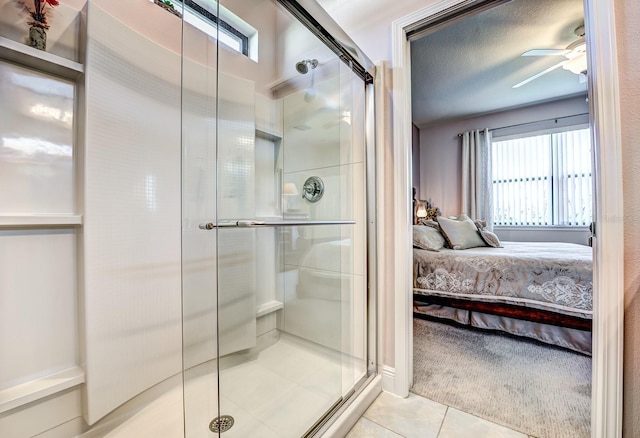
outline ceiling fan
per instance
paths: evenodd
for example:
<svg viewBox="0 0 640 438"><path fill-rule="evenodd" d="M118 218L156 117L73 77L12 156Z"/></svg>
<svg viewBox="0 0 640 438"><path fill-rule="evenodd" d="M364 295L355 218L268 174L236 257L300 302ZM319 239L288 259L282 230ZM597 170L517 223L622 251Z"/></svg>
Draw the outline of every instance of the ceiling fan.
<svg viewBox="0 0 640 438"><path fill-rule="evenodd" d="M587 64L586 50L585 29L583 24L573 31L579 39L571 44L565 49L536 49L525 52L520 56L564 56L566 59L536 74L513 86L512 88L518 88L560 67L580 76L581 81L586 80Z"/></svg>

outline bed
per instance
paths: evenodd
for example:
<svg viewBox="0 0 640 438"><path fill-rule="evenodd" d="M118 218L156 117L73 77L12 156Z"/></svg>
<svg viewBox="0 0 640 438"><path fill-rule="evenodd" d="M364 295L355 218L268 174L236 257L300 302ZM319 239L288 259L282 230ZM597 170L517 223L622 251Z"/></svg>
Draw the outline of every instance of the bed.
<svg viewBox="0 0 640 438"><path fill-rule="evenodd" d="M593 294L592 271L592 251L590 247L576 244L551 242L501 242L501 247L484 246L459 250L443 248L436 251L414 248L413 284L414 302L414 315L418 317L442 318L478 328L503 331L511 334L530 338L590 355Z"/></svg>

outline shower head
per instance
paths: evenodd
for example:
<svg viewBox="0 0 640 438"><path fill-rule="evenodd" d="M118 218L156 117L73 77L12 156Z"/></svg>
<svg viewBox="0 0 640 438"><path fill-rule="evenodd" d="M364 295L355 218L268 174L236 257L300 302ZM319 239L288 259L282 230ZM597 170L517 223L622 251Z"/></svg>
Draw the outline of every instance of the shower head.
<svg viewBox="0 0 640 438"><path fill-rule="evenodd" d="M312 59L314 60L306 60L300 61L296 63L296 69L300 74L304 74L308 73L310 65L311 69L315 69L318 65L318 60L316 59Z"/></svg>
<svg viewBox="0 0 640 438"><path fill-rule="evenodd" d="M296 70L301 74L306 74L308 71L308 69L306 61L301 61L296 63Z"/></svg>

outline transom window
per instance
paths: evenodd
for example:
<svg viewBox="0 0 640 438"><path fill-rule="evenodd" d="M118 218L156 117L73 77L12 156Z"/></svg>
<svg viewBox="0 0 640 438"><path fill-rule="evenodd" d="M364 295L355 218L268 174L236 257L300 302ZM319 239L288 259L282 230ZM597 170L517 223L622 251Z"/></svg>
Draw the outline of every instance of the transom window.
<svg viewBox="0 0 640 438"><path fill-rule="evenodd" d="M231 49L252 59L257 61L257 30L222 6L208 0L171 0L170 3L174 8L182 13L185 21L226 46Z"/></svg>
<svg viewBox="0 0 640 438"><path fill-rule="evenodd" d="M492 141L491 152L494 225L499 226L543 226L547 225L586 226L592 222L592 171L590 129L572 127L560 132L538 133L506 139L499 138Z"/></svg>

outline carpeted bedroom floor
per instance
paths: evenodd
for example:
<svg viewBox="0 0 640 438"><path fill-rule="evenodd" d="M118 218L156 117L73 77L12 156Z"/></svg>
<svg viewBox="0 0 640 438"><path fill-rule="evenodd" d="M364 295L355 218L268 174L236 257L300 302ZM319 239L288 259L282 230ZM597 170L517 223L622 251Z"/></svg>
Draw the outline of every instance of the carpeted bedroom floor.
<svg viewBox="0 0 640 438"><path fill-rule="evenodd" d="M591 380L591 358L580 354L503 334L477 330L450 324L414 318L414 384L412 392L427 398L538 438L590 438Z"/></svg>

